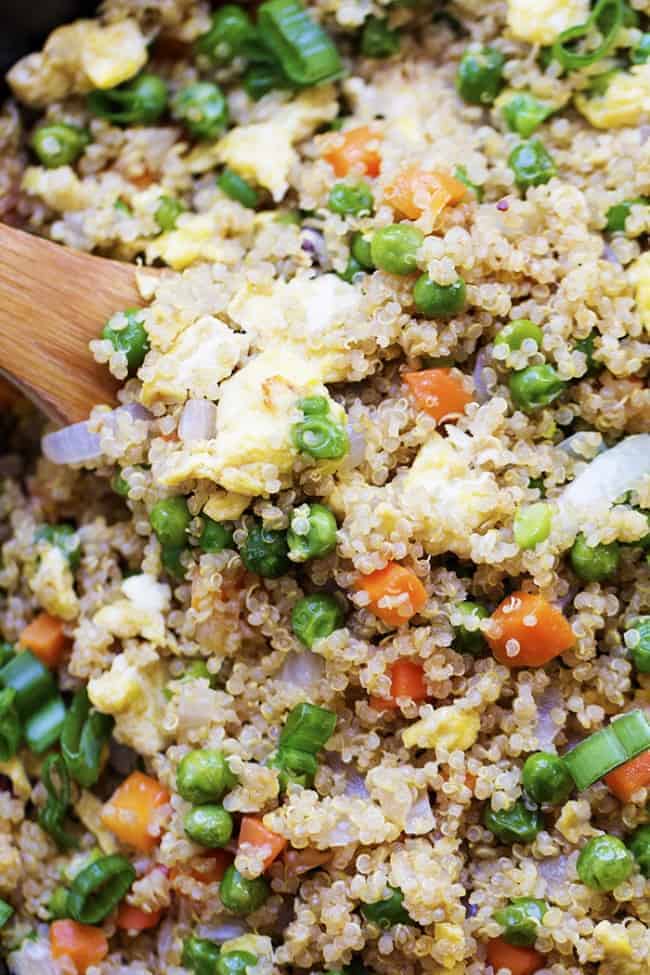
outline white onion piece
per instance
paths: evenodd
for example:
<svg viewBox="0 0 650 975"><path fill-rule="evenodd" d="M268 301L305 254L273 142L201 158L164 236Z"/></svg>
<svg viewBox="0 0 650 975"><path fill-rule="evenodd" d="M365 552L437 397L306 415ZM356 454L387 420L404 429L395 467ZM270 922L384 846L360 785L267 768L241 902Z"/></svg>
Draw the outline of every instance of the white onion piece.
<svg viewBox="0 0 650 975"><path fill-rule="evenodd" d="M230 921L215 925L203 924L198 927L199 936L210 940L216 943L221 944L249 933L250 929L246 923L242 921Z"/></svg>
<svg viewBox="0 0 650 975"><path fill-rule="evenodd" d="M348 845L356 840L356 836L349 821L345 820L341 820L335 824L327 834L326 841L326 845L332 847L340 847Z"/></svg>
<svg viewBox="0 0 650 975"><path fill-rule="evenodd" d="M404 832L408 835L423 835L431 832L435 825L435 821L430 801L429 793L426 789L418 797L407 814Z"/></svg>
<svg viewBox="0 0 650 975"><path fill-rule="evenodd" d="M203 399L189 399L183 407L180 417L178 429L178 434L181 441L188 442L213 439L216 433L217 408L211 401Z"/></svg>
<svg viewBox="0 0 650 975"><path fill-rule="evenodd" d="M68 426L42 437L42 449L46 458L56 464L74 464L97 460L101 456L100 437L98 433L90 433L88 421L83 421Z"/></svg>
<svg viewBox="0 0 650 975"><path fill-rule="evenodd" d="M551 890L559 888L566 883L569 863L569 857L561 854L555 857L543 859L535 863L538 872L546 882Z"/></svg>
<svg viewBox="0 0 650 975"><path fill-rule="evenodd" d="M554 740L560 729L551 718L551 711L562 707L562 695L557 685L549 685L536 700L537 710L537 720L536 735L539 749L543 751L553 750Z"/></svg>
<svg viewBox="0 0 650 975"><path fill-rule="evenodd" d="M557 444L557 448L565 452L572 458L576 460L587 460L604 453L607 449L600 435L595 434L599 439L595 454L590 442L595 437L593 432L582 431L571 435L564 440Z"/></svg>
<svg viewBox="0 0 650 975"><path fill-rule="evenodd" d="M485 403L491 398L484 377L484 373L487 363L487 349L483 348L478 352L472 376L476 394L476 398L479 403Z"/></svg>
<svg viewBox="0 0 650 975"><path fill-rule="evenodd" d="M344 794L349 797L367 799L370 795L365 783L365 778L356 771L352 771L347 774L347 779Z"/></svg>
<svg viewBox="0 0 650 975"><path fill-rule="evenodd" d="M569 522L579 524L583 512L593 507L609 505L637 485L644 476L650 474L650 434L638 434L629 436L610 449L593 459L582 473L577 476L564 490L559 499L560 509Z"/></svg>
<svg viewBox="0 0 650 975"><path fill-rule="evenodd" d="M343 469L351 470L359 466L364 461L367 443L364 433L355 428L350 420L348 421L347 430L349 441L349 450L342 464Z"/></svg>
<svg viewBox="0 0 650 975"><path fill-rule="evenodd" d="M308 650L298 652L292 652L287 655L279 675L279 679L289 684L304 688L308 687L320 679L324 670L324 663L321 657Z"/></svg>

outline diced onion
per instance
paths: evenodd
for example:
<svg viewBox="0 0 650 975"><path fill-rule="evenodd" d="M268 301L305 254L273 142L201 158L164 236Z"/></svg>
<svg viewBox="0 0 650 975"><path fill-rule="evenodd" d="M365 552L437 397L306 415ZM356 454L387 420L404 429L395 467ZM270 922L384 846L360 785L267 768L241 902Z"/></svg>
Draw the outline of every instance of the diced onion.
<svg viewBox="0 0 650 975"><path fill-rule="evenodd" d="M178 434L181 441L188 442L213 439L216 433L216 427L217 409L214 403L205 399L191 399L186 402L181 413L178 429Z"/></svg>
<svg viewBox="0 0 650 975"><path fill-rule="evenodd" d="M101 456L100 434L89 430L89 421L82 421L45 435L42 439L42 449L45 457L55 464L76 464L98 460ZM143 407L135 402L119 407L107 415L103 422L110 426L114 426L120 414L126 413L133 419L148 419L152 415Z"/></svg>
<svg viewBox="0 0 650 975"><path fill-rule="evenodd" d="M543 751L553 751L555 738L561 729L556 725L551 716L551 711L562 707L562 696L559 688L551 683L536 700L537 708L537 720L536 735L538 748Z"/></svg>
<svg viewBox="0 0 650 975"><path fill-rule="evenodd" d="M476 359L472 377L475 390L476 398L479 403L485 403L490 399L490 395L487 386L484 375L484 371L487 364L487 350L484 348L478 352Z"/></svg>
<svg viewBox="0 0 650 975"><path fill-rule="evenodd" d="M351 421L347 422L347 430L349 442L349 449L342 465L343 469L351 470L358 467L364 461L367 442L364 433L354 427Z"/></svg>
<svg viewBox="0 0 650 975"><path fill-rule="evenodd" d="M347 780L344 792L346 796L365 799L369 797L369 793L365 782L365 778L357 772L353 771L348 773Z"/></svg>
<svg viewBox="0 0 650 975"><path fill-rule="evenodd" d="M586 468L564 490L559 500L560 508L568 519L579 524L585 510L589 510L594 506L610 505L636 486L644 476L650 474L650 434L638 434L629 436L610 449L593 459Z"/></svg>
<svg viewBox="0 0 650 975"><path fill-rule="evenodd" d="M425 790L418 797L407 814L404 831L408 835L423 835L431 832L435 825L435 822L431 805L429 793Z"/></svg>
<svg viewBox="0 0 650 975"><path fill-rule="evenodd" d="M321 678L324 668L323 659L309 650L299 652L292 652L287 655L279 676L280 680L292 685L305 688L313 684Z"/></svg>
<svg viewBox="0 0 650 975"><path fill-rule="evenodd" d="M200 937L206 938L218 944L222 944L226 942L242 936L248 934L250 929L246 923L242 921L230 921L215 925L204 924L199 926L198 932Z"/></svg>

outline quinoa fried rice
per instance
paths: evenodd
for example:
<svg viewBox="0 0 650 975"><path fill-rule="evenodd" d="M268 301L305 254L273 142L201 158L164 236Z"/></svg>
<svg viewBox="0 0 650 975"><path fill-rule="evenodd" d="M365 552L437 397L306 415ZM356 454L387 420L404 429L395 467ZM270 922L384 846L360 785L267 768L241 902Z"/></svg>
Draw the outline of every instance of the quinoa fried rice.
<svg viewBox="0 0 650 975"><path fill-rule="evenodd" d="M309 972L426 975L640 975L650 972L650 656L649 508L650 144L649 5L613 0L607 19L583 0L544 3L318 3L304 11L290 0L219 11L195 0L105 0L96 19L63 26L8 73L12 94L0 116L2 219L67 245L140 263L141 311L119 309L91 350L122 383L117 413L101 404L65 444L49 429L40 454L38 420L25 401L2 389L0 628L2 651L0 838L1 953L13 973L260 975ZM17 695L11 674L29 660L44 671L48 692ZM73 725L84 702L96 754L83 765ZM108 856L117 856L122 887L91 891L106 880ZM303 59L289 15L297 17L315 45ZM561 33L580 23L577 42Z"/></svg>

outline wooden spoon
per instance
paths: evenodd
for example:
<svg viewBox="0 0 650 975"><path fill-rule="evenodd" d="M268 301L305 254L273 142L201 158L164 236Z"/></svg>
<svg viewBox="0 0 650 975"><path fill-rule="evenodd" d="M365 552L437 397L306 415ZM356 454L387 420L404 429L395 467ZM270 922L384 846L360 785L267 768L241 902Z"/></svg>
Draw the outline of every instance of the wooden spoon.
<svg viewBox="0 0 650 975"><path fill-rule="evenodd" d="M0 224L0 371L41 407L52 420L67 424L85 419L94 405L102 403L114 405L117 385L106 367L95 362L88 348L88 341L98 337L105 322L114 312L143 304L134 279L137 269L134 265L87 255Z"/></svg>

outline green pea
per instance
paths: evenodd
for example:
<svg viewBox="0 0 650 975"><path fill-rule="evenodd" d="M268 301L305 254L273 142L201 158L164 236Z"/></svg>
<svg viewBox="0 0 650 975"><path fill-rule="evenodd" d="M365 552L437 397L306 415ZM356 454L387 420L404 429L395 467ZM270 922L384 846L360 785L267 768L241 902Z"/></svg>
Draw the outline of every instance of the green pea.
<svg viewBox="0 0 650 975"><path fill-rule="evenodd" d="M526 189L533 186L537 186L547 183L556 173L556 167L552 158L542 143L537 138L521 143L512 150L508 159L508 164L514 173L517 186L521 189Z"/></svg>
<svg viewBox="0 0 650 975"><path fill-rule="evenodd" d="M265 879L261 877L250 879L245 877L232 865L227 868L219 888L219 895L224 907L233 913L240 915L246 915L252 913L264 904L270 893L270 889Z"/></svg>
<svg viewBox="0 0 650 975"><path fill-rule="evenodd" d="M516 351L520 350L525 340L532 339L537 344L537 348L541 349L543 338L543 333L541 328L530 320L525 318L521 318L512 321L507 324L495 335L494 345L507 345L511 351Z"/></svg>
<svg viewBox="0 0 650 975"><path fill-rule="evenodd" d="M650 33L644 33L641 36L637 45L630 53L630 59L633 64L642 64L647 63L650 59Z"/></svg>
<svg viewBox="0 0 650 975"><path fill-rule="evenodd" d="M606 216L606 231L610 233L625 233L627 219L630 215L633 206L646 206L650 200L645 197L638 197L631 199L625 200L617 204L612 205L608 210Z"/></svg>
<svg viewBox="0 0 650 975"><path fill-rule="evenodd" d="M305 397L300 400L298 405L305 416L326 416L330 410L330 401L327 396L315 395L313 396Z"/></svg>
<svg viewBox="0 0 650 975"><path fill-rule="evenodd" d="M587 582L602 581L612 576L617 571L620 553L620 548L617 542L592 546L588 545L582 533L577 536L570 552L570 561L575 574L582 580Z"/></svg>
<svg viewBox="0 0 650 975"><path fill-rule="evenodd" d="M42 125L34 132L30 141L30 145L41 163L47 168L54 168L65 165L70 165L77 160L91 140L90 133L86 130L78 126L61 122Z"/></svg>
<svg viewBox="0 0 650 975"><path fill-rule="evenodd" d="M390 57L400 49L400 32L390 28L388 24L388 19L371 15L365 20L361 36L361 52L364 57L382 59Z"/></svg>
<svg viewBox="0 0 650 975"><path fill-rule="evenodd" d="M372 213L374 205L374 198L369 186L366 182L362 181L356 184L349 184L342 182L335 183L330 192L328 200L328 206L331 211L342 216L351 215L359 215L363 213Z"/></svg>
<svg viewBox="0 0 650 975"><path fill-rule="evenodd" d="M480 629L467 629L462 623L454 627L454 646L459 652L479 656L483 654L487 646L484 636ZM466 617L470 617L474 620L479 621L488 618L490 614L484 606L478 603L470 601L463 601L455 607Z"/></svg>
<svg viewBox="0 0 650 975"><path fill-rule="evenodd" d="M272 62L251 65L244 74L243 87L250 98L256 101L272 90L280 90L292 87L280 67Z"/></svg>
<svg viewBox="0 0 650 975"><path fill-rule="evenodd" d="M176 547L185 546L187 539L187 533L191 520L191 515L188 508L186 499L181 496L174 496L157 502L152 508L149 515L150 524L161 545Z"/></svg>
<svg viewBox="0 0 650 975"><path fill-rule="evenodd" d="M562 805L568 798L573 789L573 780L566 765L561 757L553 753L545 752L537 752L527 757L522 773L522 784L527 795L538 804Z"/></svg>
<svg viewBox="0 0 650 975"><path fill-rule="evenodd" d="M206 939L190 936L184 940L181 961L182 965L195 975L215 975L216 967L220 954L218 946Z"/></svg>
<svg viewBox="0 0 650 975"><path fill-rule="evenodd" d="M269 762L269 766L279 769L279 779L280 791L284 793L287 791L289 784L296 784L304 788L311 788L318 768L318 763L314 755L298 749L281 747L276 754Z"/></svg>
<svg viewBox="0 0 650 975"><path fill-rule="evenodd" d="M36 529L34 536L34 542L44 541L58 548L65 558L73 572L79 568L81 557L81 549L78 535L75 528L71 525L63 523L56 525L43 525Z"/></svg>
<svg viewBox="0 0 650 975"><path fill-rule="evenodd" d="M217 749L197 749L184 756L178 766L176 782L177 791L185 800L196 805L200 805L221 799L224 794L235 786L239 779L231 772L224 753Z"/></svg>
<svg viewBox="0 0 650 975"><path fill-rule="evenodd" d="M183 554L186 550L185 544L181 546L165 545L161 545L161 559L162 565L166 572L174 578L178 580L184 579L186 574L186 569L182 561Z"/></svg>
<svg viewBox="0 0 650 975"><path fill-rule="evenodd" d="M102 339L110 341L115 349L124 353L126 357L129 374L133 374L142 364L150 348L148 335L140 316L140 309L130 308L111 317L104 327L101 334Z"/></svg>
<svg viewBox="0 0 650 975"><path fill-rule="evenodd" d="M503 67L505 60L504 56L493 47L469 47L463 55L459 64L456 79L456 87L461 97L470 104L489 105L495 100L503 85Z"/></svg>
<svg viewBox="0 0 650 975"><path fill-rule="evenodd" d="M403 905L403 894L399 888L389 887L391 892L389 897L380 901L369 904L362 904L361 911L366 921L376 924L381 928L387 929L396 924L413 924L412 920Z"/></svg>
<svg viewBox="0 0 650 975"><path fill-rule="evenodd" d="M334 596L328 593L318 593L301 598L295 605L292 612L291 620L292 630L299 640L310 649L316 641L327 637L336 630L341 628L344 623L344 615L340 605Z"/></svg>
<svg viewBox="0 0 650 975"><path fill-rule="evenodd" d="M495 912L494 918L503 929L501 937L509 944L520 947L530 947L534 945L541 922L548 909L547 904L542 900L525 897L513 899L506 907Z"/></svg>
<svg viewBox="0 0 650 975"><path fill-rule="evenodd" d="M226 549L234 549L233 530L222 523L216 521L203 514L202 519L203 526L199 538L199 546L205 553L218 553Z"/></svg>
<svg viewBox="0 0 650 975"><path fill-rule="evenodd" d="M246 975L248 968L253 967L257 965L258 959L255 955L247 951L236 950L221 954L217 963L215 971L217 975Z"/></svg>
<svg viewBox="0 0 650 975"><path fill-rule="evenodd" d="M534 548L549 537L552 524L552 508L547 502L538 502L518 509L514 519L513 529L515 541L519 548L525 550Z"/></svg>
<svg viewBox="0 0 650 975"><path fill-rule="evenodd" d="M255 28L248 15L242 7L232 4L227 4L219 9L213 14L210 29L198 38L195 45L196 54L207 56L213 64L220 66L230 63L234 58L240 54L247 44L256 40L256 33Z"/></svg>
<svg viewBox="0 0 650 975"><path fill-rule="evenodd" d="M539 811L528 807L520 798L508 810L494 811L488 803L485 807L483 817L483 824L504 844L524 843L531 843L543 827L543 820Z"/></svg>
<svg viewBox="0 0 650 975"><path fill-rule="evenodd" d="M181 201L173 197L167 196L162 196L159 201L154 216L157 223L162 231L170 231L175 229L178 217L185 211L185 206Z"/></svg>
<svg viewBox="0 0 650 975"><path fill-rule="evenodd" d="M630 629L636 632L639 638L637 643L631 648L630 653L637 673L650 674L650 616L642 616L635 620Z"/></svg>
<svg viewBox="0 0 650 975"><path fill-rule="evenodd" d="M553 108L545 104L528 92L517 92L502 108L502 115L509 129L526 139L530 137L536 130L553 112Z"/></svg>
<svg viewBox="0 0 650 975"><path fill-rule="evenodd" d="M174 118L183 123L190 133L198 139L215 139L221 135L227 127L229 119L229 115L227 103L222 91L217 85L209 82L197 82L180 90L175 96L172 102L172 113Z"/></svg>
<svg viewBox="0 0 650 975"><path fill-rule="evenodd" d="M422 274L418 279L413 290L414 303L418 311L430 318L448 318L459 313L464 309L466 302L466 286L464 280L460 277L450 285L441 285L432 280L427 274Z"/></svg>
<svg viewBox="0 0 650 975"><path fill-rule="evenodd" d="M483 201L484 195L484 191L482 187L474 183L469 177L465 166L460 165L455 168L454 177L464 184L476 197L479 203Z"/></svg>
<svg viewBox="0 0 650 975"><path fill-rule="evenodd" d="M607 834L603 834L590 839L582 849L577 861L576 867L579 878L585 886L598 891L611 891L622 883L627 880L633 870L634 858L623 842L617 837Z"/></svg>
<svg viewBox="0 0 650 975"><path fill-rule="evenodd" d="M593 332L586 337L576 342L574 348L584 354L586 359L586 376L592 376L596 374L603 368L602 363L595 359L594 355L596 334Z"/></svg>
<svg viewBox="0 0 650 975"><path fill-rule="evenodd" d="M111 89L93 91L88 96L87 102L89 111L96 116L104 118L116 124L124 125L154 122L163 114L167 106L168 90L165 81L157 75L145 73Z"/></svg>
<svg viewBox="0 0 650 975"><path fill-rule="evenodd" d="M423 242L423 234L415 227L408 224L393 224L376 230L371 239L371 255L374 265L384 271L399 275L411 274L417 270L417 254Z"/></svg>
<svg viewBox="0 0 650 975"><path fill-rule="evenodd" d="M318 503L309 505L308 524L308 530L306 534L298 534L293 527L293 522L287 534L287 539L291 560L295 562L305 562L314 558L322 558L335 550L337 526L336 520L330 509Z"/></svg>
<svg viewBox="0 0 650 975"><path fill-rule="evenodd" d="M650 878L650 824L646 824L638 827L633 833L628 840L628 846L639 866L640 870L644 877Z"/></svg>
<svg viewBox="0 0 650 975"><path fill-rule="evenodd" d="M222 806L214 803L201 805L195 806L185 815L183 823L186 835L197 844L210 848L223 848L231 838L233 830L233 818Z"/></svg>
<svg viewBox="0 0 650 975"><path fill-rule="evenodd" d="M291 432L292 441L296 449L301 453L312 457L318 460L341 460L349 451L349 439L346 428L339 423L330 416L316 415L306 415L302 421L293 425Z"/></svg>
<svg viewBox="0 0 650 975"><path fill-rule="evenodd" d="M229 197L238 202L247 208L255 210L258 207L260 200L259 194L253 186L236 172L227 166L222 172L217 179L217 184L222 191Z"/></svg>
<svg viewBox="0 0 650 975"><path fill-rule="evenodd" d="M347 265L342 272L338 272L338 276L343 280L350 284L353 284L355 279L358 274L364 273L364 268L354 256L350 254Z"/></svg>
<svg viewBox="0 0 650 975"><path fill-rule="evenodd" d="M281 531L264 528L261 524L257 522L249 531L247 538L240 551L243 562L249 571L267 578L276 578L288 572L290 566L286 533Z"/></svg>
<svg viewBox="0 0 650 975"><path fill-rule="evenodd" d="M352 236L350 254L356 260L360 267L368 271L374 270L374 265L371 253L371 242L360 232L355 232Z"/></svg>
<svg viewBox="0 0 650 975"><path fill-rule="evenodd" d="M512 398L517 407L527 413L549 405L564 391L566 385L552 365L546 364L534 366L530 366L511 374L509 378L509 387Z"/></svg>

